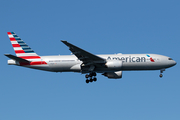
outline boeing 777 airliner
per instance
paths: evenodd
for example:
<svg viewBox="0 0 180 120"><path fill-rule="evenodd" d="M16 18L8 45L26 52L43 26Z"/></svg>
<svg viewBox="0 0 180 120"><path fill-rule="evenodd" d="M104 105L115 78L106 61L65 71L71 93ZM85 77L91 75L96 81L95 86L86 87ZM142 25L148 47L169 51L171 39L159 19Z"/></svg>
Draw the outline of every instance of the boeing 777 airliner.
<svg viewBox="0 0 180 120"><path fill-rule="evenodd" d="M97 73L101 73L105 76L109 78L117 79L118 78L122 78L122 71L143 70L160 70L160 77L162 77L162 73L165 69L173 66L177 64L176 63L172 58L166 56L155 54L120 54L122 53L117 54L95 55L80 48L66 41L62 40L61 40L69 49L74 55L69 55L47 56L40 56L35 53L24 41L13 32L7 32L8 35L12 45L16 54L16 56L10 54L6 54L4 55L11 59L7 61L9 65L16 65L20 66L25 67L42 70L54 72L78 72L84 74L86 78L86 83L97 81L96 74Z"/></svg>

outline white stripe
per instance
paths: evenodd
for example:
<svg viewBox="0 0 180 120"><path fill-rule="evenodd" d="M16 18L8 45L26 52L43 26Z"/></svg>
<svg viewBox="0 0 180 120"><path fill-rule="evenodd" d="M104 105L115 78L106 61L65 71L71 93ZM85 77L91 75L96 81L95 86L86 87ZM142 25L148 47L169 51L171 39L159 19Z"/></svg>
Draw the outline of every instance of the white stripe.
<svg viewBox="0 0 180 120"><path fill-rule="evenodd" d="M15 51L16 50L24 50L20 47L13 47Z"/></svg>
<svg viewBox="0 0 180 120"><path fill-rule="evenodd" d="M10 37L8 38L13 38L15 36L11 35L7 35Z"/></svg>
<svg viewBox="0 0 180 120"><path fill-rule="evenodd" d="M41 61L41 59L27 59L25 60L32 61Z"/></svg>
<svg viewBox="0 0 180 120"><path fill-rule="evenodd" d="M18 44L18 42L16 41L11 41L11 44Z"/></svg>
<svg viewBox="0 0 180 120"><path fill-rule="evenodd" d="M22 53L20 54L15 54L18 56L39 56L35 53Z"/></svg>

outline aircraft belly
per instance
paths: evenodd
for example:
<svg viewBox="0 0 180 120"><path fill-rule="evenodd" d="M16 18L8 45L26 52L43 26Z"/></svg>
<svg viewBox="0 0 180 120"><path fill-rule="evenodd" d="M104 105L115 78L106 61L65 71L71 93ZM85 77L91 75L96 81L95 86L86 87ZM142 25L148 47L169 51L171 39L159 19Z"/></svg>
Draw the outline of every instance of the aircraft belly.
<svg viewBox="0 0 180 120"><path fill-rule="evenodd" d="M48 63L51 69L56 72L73 72L80 71L78 68L78 65L77 64L79 63L75 62L59 62L57 63ZM77 66L75 66L76 64Z"/></svg>
<svg viewBox="0 0 180 120"><path fill-rule="evenodd" d="M52 71L52 69L48 66L50 65L30 65L32 66L27 65L29 66L24 66L22 67L26 67L34 69L42 70L47 71Z"/></svg>
<svg viewBox="0 0 180 120"><path fill-rule="evenodd" d="M145 63L139 62L141 63L123 63L123 68L121 69L126 70L158 70L164 68L160 65L158 64L160 63L150 62L143 62Z"/></svg>

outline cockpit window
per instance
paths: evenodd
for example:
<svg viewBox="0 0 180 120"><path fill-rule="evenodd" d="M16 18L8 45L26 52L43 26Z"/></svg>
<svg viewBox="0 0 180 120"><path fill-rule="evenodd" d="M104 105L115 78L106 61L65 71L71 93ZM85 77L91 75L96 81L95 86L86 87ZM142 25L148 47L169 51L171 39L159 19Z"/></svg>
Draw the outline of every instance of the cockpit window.
<svg viewBox="0 0 180 120"><path fill-rule="evenodd" d="M172 58L168 58L168 60L174 60Z"/></svg>

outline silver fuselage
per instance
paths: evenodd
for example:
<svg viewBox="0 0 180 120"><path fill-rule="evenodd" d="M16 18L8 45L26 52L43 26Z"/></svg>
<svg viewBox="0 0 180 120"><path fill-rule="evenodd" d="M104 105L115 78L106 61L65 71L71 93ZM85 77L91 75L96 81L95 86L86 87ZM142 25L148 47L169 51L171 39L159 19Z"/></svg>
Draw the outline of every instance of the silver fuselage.
<svg viewBox="0 0 180 120"><path fill-rule="evenodd" d="M155 54L148 54L154 61L153 63L147 55L147 54L111 54L109 55L96 55L98 56L105 59L107 61L115 60L120 61L122 61L122 67L119 69L111 69L103 67L98 67L93 70L96 72L101 73L105 72L122 71L142 70L158 70L168 68L173 66L177 63L175 61L166 56ZM43 62L44 61L48 64L44 65L27 65L22 67L28 67L30 68L42 70L56 72L82 72L82 67L81 69L82 62L76 56L72 55L61 55L57 56L40 56ZM18 65L17 61L15 64ZM7 62L10 63L10 61ZM12 60L11 63L13 63Z"/></svg>

